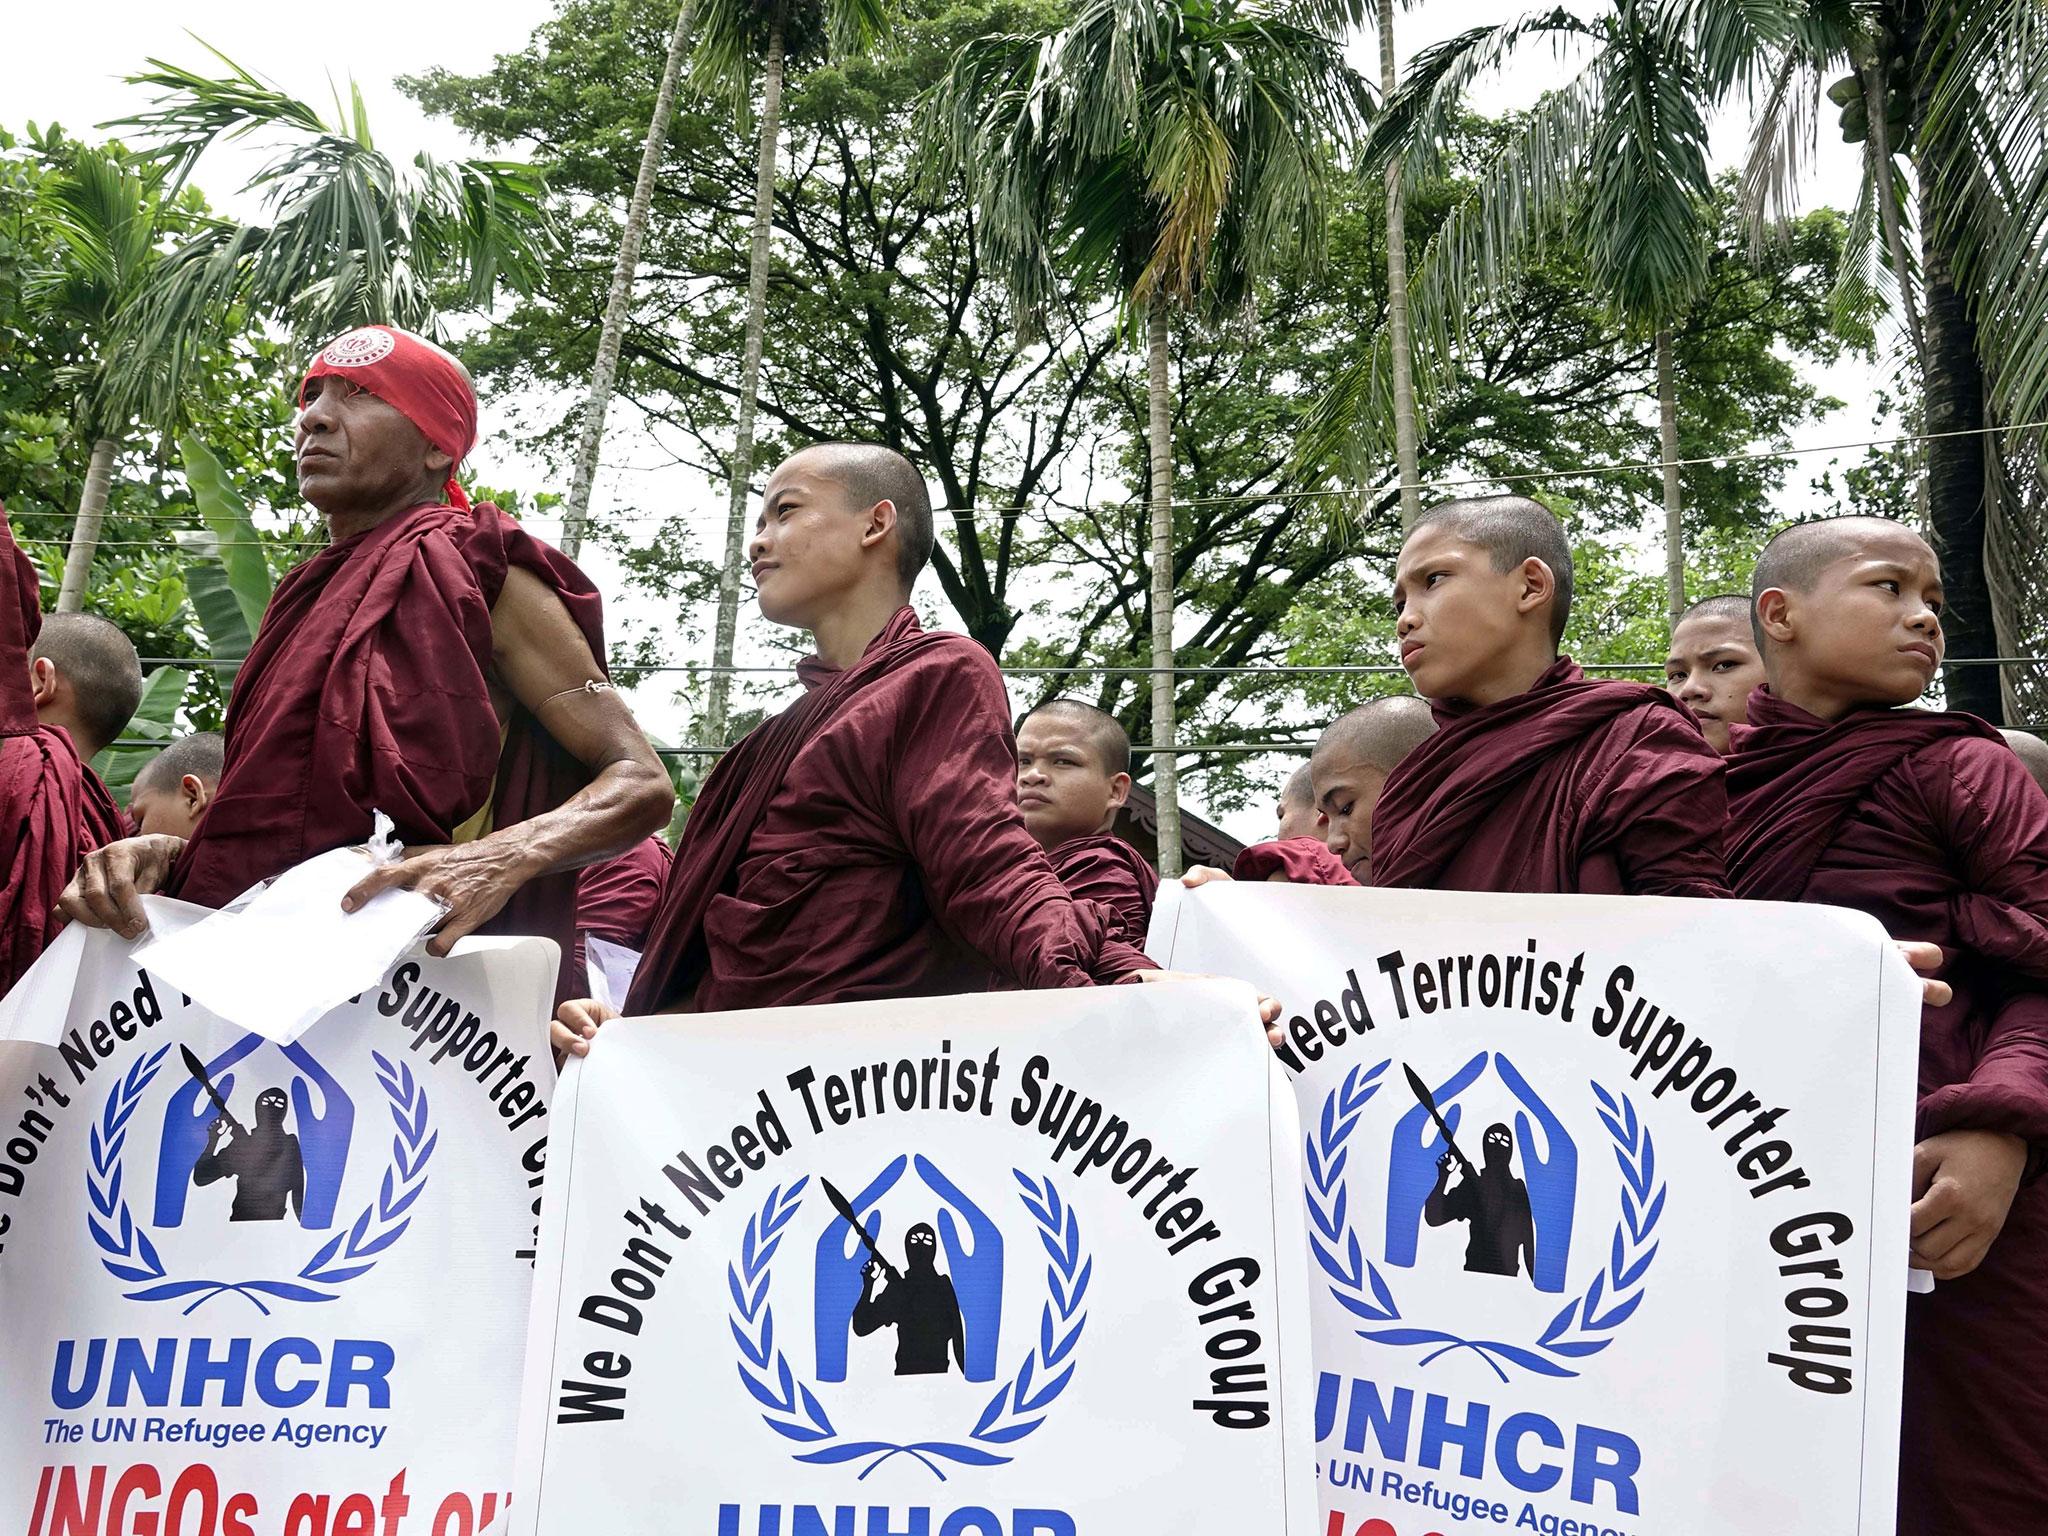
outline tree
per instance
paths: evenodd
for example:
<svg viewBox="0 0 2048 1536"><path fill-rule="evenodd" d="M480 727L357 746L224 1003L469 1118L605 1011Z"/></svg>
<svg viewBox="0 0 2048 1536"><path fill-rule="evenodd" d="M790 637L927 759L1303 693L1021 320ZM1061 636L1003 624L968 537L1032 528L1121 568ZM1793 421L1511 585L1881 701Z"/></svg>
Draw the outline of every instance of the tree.
<svg viewBox="0 0 2048 1536"><path fill-rule="evenodd" d="M1385 172L1387 205L1386 248L1388 307L1388 345L1396 462L1401 488L1401 513L1403 526L1412 526L1421 513L1417 454L1418 422L1413 376L1413 351L1407 259L1402 159L1397 155L1389 159ZM1376 23L1383 103L1392 100L1399 86L1394 34L1394 0L1377 0Z"/></svg>
<svg viewBox="0 0 2048 1536"><path fill-rule="evenodd" d="M1471 203L1447 221L1425 256L1421 315L1439 370L1450 365L1455 336L1476 290L1507 282L1544 242L1564 238L1584 252L1593 281L1628 327L1655 338L1669 619L1674 622L1686 603L1674 332L1704 283L1713 237L1714 198L1707 158L1706 118L1714 102L1759 65L1769 47L1791 32L1789 6L1702 7L1671 0L1611 0L1607 9L1590 21L1561 10L1470 30L1418 55L1408 84L1389 105L1366 150L1369 165L1405 153L1415 174L1425 172L1471 87L1530 44L1582 47L1588 55L1578 74L1540 101L1475 190Z"/></svg>
<svg viewBox="0 0 2048 1536"><path fill-rule="evenodd" d="M707 82L725 85L744 120L749 110L754 58L759 57L762 92L748 272L747 313L733 454L728 465L728 510L706 721L707 739L712 746L725 745L748 499L754 455L754 436L765 329L765 313L786 58L792 33L800 37L821 25L834 52L842 56L869 46L886 25L888 13L881 0L703 0L704 18L695 69Z"/></svg>
<svg viewBox="0 0 2048 1536"><path fill-rule="evenodd" d="M1366 111L1363 85L1343 62L1341 44L1320 31L1259 10L1196 1L1088 0L1068 24L1036 37L993 37L970 45L935 92L933 117L953 171L965 179L989 248L1027 325L1035 323L1062 282L1109 282L1125 299L1133 328L1142 316L1147 364L1152 734L1161 871L1170 876L1181 871L1175 750L1174 516L1169 344L1173 311L1243 304L1265 274L1318 253L1331 170L1327 141L1348 137Z"/></svg>
<svg viewBox="0 0 2048 1536"><path fill-rule="evenodd" d="M376 148L359 88L352 87L346 121L331 126L307 103L277 90L215 51L226 72L216 79L157 60L130 82L158 92L158 106L113 126L136 129L142 146L175 186L183 183L208 148L223 137L270 136L280 148L250 181L273 218L267 226L213 221L165 257L126 314L124 329L145 352L175 361L203 342L208 326L232 310L279 322L304 341L352 326L380 322L437 335L448 302L481 311L493 302L501 286L530 292L556 240L542 180L528 164L476 159L442 162L420 152L407 170Z"/></svg>
<svg viewBox="0 0 2048 1536"><path fill-rule="evenodd" d="M684 0L677 13L626 214L620 234L602 326L580 424L570 491L563 515L562 551L573 560L579 556L592 486L599 461L605 419L615 385L633 286L648 225L654 183L667 142L679 75L691 34L695 0Z"/></svg>

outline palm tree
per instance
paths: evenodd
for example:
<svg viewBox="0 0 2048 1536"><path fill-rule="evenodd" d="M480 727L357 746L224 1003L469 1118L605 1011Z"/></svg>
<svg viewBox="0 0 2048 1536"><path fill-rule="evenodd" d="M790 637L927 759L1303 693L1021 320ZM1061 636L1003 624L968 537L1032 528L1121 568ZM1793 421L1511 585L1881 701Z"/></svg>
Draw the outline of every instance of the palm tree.
<svg viewBox="0 0 2048 1536"><path fill-rule="evenodd" d="M1782 48L1758 117L1748 188L1759 215L1782 212L1791 161L1822 115L1820 81L1837 69L1850 72L1825 94L1841 111L1845 136L1866 146L1866 176L1857 223L1865 238L1845 255L1844 294L1871 297L1863 267L1881 230L1898 317L1921 376L1926 442L1924 501L1931 534L1943 558L1949 656L1963 660L2024 651L2048 628L2048 609L2029 573L2048 530L2041 433L2002 431L2048 415L2048 92L2039 66L2048 53L2048 16L2029 0L1830 0ZM1943 682L1948 704L1997 721L2015 700L2013 678L1996 667L1949 667ZM1899 158L1913 169L1911 209ZM1917 229L1917 262L1907 236Z"/></svg>
<svg viewBox="0 0 2048 1536"><path fill-rule="evenodd" d="M757 143L757 169L742 366L736 411L734 452L728 466L729 503L706 719L707 741L721 748L725 742L756 422L784 79L792 32L805 38L823 29L831 52L843 56L864 49L880 36L890 17L884 0L702 0L702 24L692 78L726 89L744 119L749 112L755 61L759 61L762 91Z"/></svg>
<svg viewBox="0 0 2048 1536"><path fill-rule="evenodd" d="M1151 700L1160 869L1171 876L1181 868L1175 744L1174 535L1169 345L1175 312L1241 303L1261 276L1283 263L1315 256L1322 244L1329 138L1348 136L1364 121L1366 86L1343 62L1342 45L1322 29L1357 19L1343 4L1297 6L1285 15L1251 4L1189 0L1086 0L1067 24L1041 36L996 36L965 48L931 99L934 136L952 172L965 178L990 259L1002 272L1021 320L1031 328L1057 287L1108 281L1123 295L1133 331L1142 323L1147 366L1151 615Z"/></svg>
<svg viewBox="0 0 2048 1536"><path fill-rule="evenodd" d="M1420 515L1417 413L1414 388L1410 301L1405 232L1405 200L1401 160L1397 154L1386 165L1386 245L1388 329L1396 455L1402 525L1410 528ZM1376 11L1382 102L1392 100L1399 86L1394 37L1394 0L1379 0Z"/></svg>
<svg viewBox="0 0 2048 1536"><path fill-rule="evenodd" d="M300 339L316 339L352 325L383 322L435 335L441 331L440 298L451 289L467 309L486 309L502 285L530 292L557 241L541 175L527 164L479 159L442 162L421 152L405 168L376 148L360 91L353 87L344 118L331 126L313 107L266 84L215 50L227 73L215 79L156 60L129 82L158 91L156 108L111 126L132 128L173 186L182 185L203 153L219 139L266 135L279 139L279 149L248 184L264 196L268 225L212 222L162 261L123 319L137 345L175 360L198 344L210 319L236 308L288 326Z"/></svg>
<svg viewBox="0 0 2048 1536"><path fill-rule="evenodd" d="M80 611L110 496L115 461L124 434L138 414L162 423L176 410L178 377L166 358L126 343L116 333L116 320L137 295L159 259L166 207L161 183L110 150L68 144L60 167L39 183L34 213L57 238L62 255L59 265L33 278L30 293L39 310L76 328L98 351L80 377L75 416L90 447L88 467L58 593L57 612Z"/></svg>
<svg viewBox="0 0 2048 1536"><path fill-rule="evenodd" d="M680 70L691 36L695 0L683 0L673 29L621 235L589 387L582 411L570 490L563 516L562 551L572 559L578 557L587 519L592 484L598 466L605 419L614 389L630 305L631 291L648 222L653 187L666 144Z"/></svg>
<svg viewBox="0 0 2048 1536"><path fill-rule="evenodd" d="M1746 6L1700 6L1681 0L1612 0L1606 13L1586 20L1561 10L1467 31L1417 56L1408 83L1390 102L1366 149L1369 166L1405 154L1410 181L1438 174L1451 122L1472 86L1531 44L1584 53L1583 67L1526 115L1480 176L1473 193L1444 223L1424 257L1422 288L1415 301L1424 350L1439 379L1449 374L1453 335L1479 292L1510 285L1545 242L1567 238L1583 251L1594 283L1627 326L1654 339L1664 500L1667 596L1673 623L1684 605L1684 555L1673 336L1707 277L1714 218L1705 121L1712 105L1750 75L1792 29L1793 10L1762 0Z"/></svg>

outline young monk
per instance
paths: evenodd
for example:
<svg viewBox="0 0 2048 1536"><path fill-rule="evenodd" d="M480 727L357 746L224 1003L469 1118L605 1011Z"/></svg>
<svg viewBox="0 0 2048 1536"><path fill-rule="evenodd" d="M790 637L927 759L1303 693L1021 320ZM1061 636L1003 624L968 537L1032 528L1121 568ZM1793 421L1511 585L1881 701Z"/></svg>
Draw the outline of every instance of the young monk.
<svg viewBox="0 0 2048 1536"><path fill-rule="evenodd" d="M1752 633L1749 598L1738 594L1720 594L1703 599L1684 611L1672 631L1665 664L1666 688L1692 712L1712 748L1725 755L1729 750L1729 726L1745 722L1748 696L1764 679L1764 667Z"/></svg>
<svg viewBox="0 0 2048 1536"><path fill-rule="evenodd" d="M1923 1011L1911 1229L1913 1262L1935 1272L1937 1289L1909 1300L1900 1531L1938 1536L2048 1530L2048 1457L2037 1429L2048 1410L2048 1183L2021 1181L2048 1141L2048 801L1995 730L1973 717L1914 708L1944 659L1940 563L1925 541L1906 527L1880 519L1842 518L1790 528L1767 545L1754 571L1755 625L1769 680L1732 736L1729 871L1737 895L1759 899L1816 901L1866 910L1896 935L1941 944L1952 997Z"/></svg>
<svg viewBox="0 0 2048 1536"><path fill-rule="evenodd" d="M229 700L220 788L192 840L148 836L115 844L88 859L62 901L67 917L135 937L147 926L137 893L156 891L212 907L316 854L365 841L379 809L391 817L409 856L373 872L343 898L349 911L390 885L418 889L449 909L428 949L439 956L470 931L548 935L561 951L560 996L571 996L576 868L620 851L666 823L675 799L665 771L606 677L600 597L583 572L490 504L471 506L455 473L478 439L478 403L465 370L442 349L401 329L371 325L344 334L314 356L301 381L294 443L300 492L326 522L330 544L279 582Z"/></svg>
<svg viewBox="0 0 2048 1536"><path fill-rule="evenodd" d="M923 630L906 599L932 548L931 506L921 477L903 456L879 445L823 444L800 450L770 474L749 552L763 617L811 632L818 652L797 667L806 695L750 733L718 761L686 823L626 1012L703 1011L980 991L998 980L1026 988L1091 985L1154 970L1106 907L1070 896L1026 826L1017 804L1015 752L1002 677L991 655L963 636ZM557 1048L582 1053L609 1011L581 1000L558 1011Z"/></svg>
<svg viewBox="0 0 2048 1536"><path fill-rule="evenodd" d="M1016 737L1018 801L1026 827L1072 895L1097 902L1118 914L1126 942L1143 945L1160 876L1132 845L1110 833L1118 811L1127 801L1131 785L1129 736L1119 722L1105 712L1081 701L1061 698L1039 705L1020 720Z"/></svg>
<svg viewBox="0 0 2048 1536"><path fill-rule="evenodd" d="M54 935L56 899L89 851L124 835L120 810L86 759L120 734L139 699L141 684L134 648L116 628L88 615L69 615L47 621L59 634L49 647L42 646L39 583L33 566L15 545L4 511L0 508L0 994L13 986Z"/></svg>
<svg viewBox="0 0 2048 1536"><path fill-rule="evenodd" d="M2001 733L2023 766L2038 785L2048 792L2048 742L2033 732L2005 728Z"/></svg>
<svg viewBox="0 0 2048 1536"><path fill-rule="evenodd" d="M1440 728L1399 761L1371 813L1370 874L1373 885L1539 893L1651 894L1710 897L1726 895L1721 843L1727 809L1722 764L1683 705L1660 689L1637 683L1589 680L1558 648L1570 613L1573 573L1565 532L1550 511L1526 497L1504 496L1449 501L1428 511L1407 536L1398 561L1394 592L1401 660L1419 694L1430 701Z"/></svg>
<svg viewBox="0 0 2048 1536"><path fill-rule="evenodd" d="M1323 839L1327 826L1327 819L1317 807L1309 763L1304 762L1292 772L1283 785L1277 807L1277 829L1273 840L1281 842L1304 837Z"/></svg>
<svg viewBox="0 0 2048 1536"><path fill-rule="evenodd" d="M138 835L169 835L187 839L193 836L218 787L224 756L224 738L217 732L198 732L185 737L166 748L139 771L130 787L129 816Z"/></svg>

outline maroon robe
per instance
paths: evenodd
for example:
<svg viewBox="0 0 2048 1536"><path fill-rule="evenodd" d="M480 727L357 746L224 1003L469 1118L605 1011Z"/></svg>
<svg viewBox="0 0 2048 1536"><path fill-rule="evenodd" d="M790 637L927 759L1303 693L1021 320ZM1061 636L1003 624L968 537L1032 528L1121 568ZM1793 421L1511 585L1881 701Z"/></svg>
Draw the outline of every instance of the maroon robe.
<svg viewBox="0 0 2048 1536"><path fill-rule="evenodd" d="M998 981L1030 988L1089 985L1151 967L1140 952L1117 939L1118 919L1103 907L1070 896L1024 825L1015 797L1016 766L1006 693L993 658L963 635L922 631L908 607L901 609L853 667L840 671L813 657L798 665L806 695L747 735L714 768L688 818L626 1010L633 1015L676 1009L706 1011L981 991Z"/></svg>
<svg viewBox="0 0 2048 1536"><path fill-rule="evenodd" d="M1691 712L1662 689L1629 682L1588 680L1570 657L1560 657L1528 691L1485 707L1432 702L1439 729L1408 752L1389 776L1371 817L1370 883L1376 886L1530 893L1628 894L1709 897L1727 895L1722 847L1727 802L1722 761L1706 742Z"/></svg>
<svg viewBox="0 0 2048 1536"><path fill-rule="evenodd" d="M558 806L588 782L590 773L519 706L502 730L490 691L491 611L512 565L533 573L558 595L604 667L600 597L583 572L491 505L469 509L422 506L323 550L281 580L235 682L226 718L224 771L209 810L173 870L166 894L207 906L221 906L252 885L325 851L366 841L377 809L388 813L403 844L444 844L489 802L492 828L509 826ZM542 935L560 944L562 994L581 995L573 960L577 875L572 870L530 881L480 932Z"/></svg>
<svg viewBox="0 0 2048 1536"><path fill-rule="evenodd" d="M1104 833L1072 838L1050 851L1050 862L1071 896L1092 901L1115 912L1121 921L1123 939L1136 947L1144 944L1160 878L1156 870L1130 843L1112 834Z"/></svg>
<svg viewBox="0 0 2048 1536"><path fill-rule="evenodd" d="M637 952L643 950L669 868L670 854L667 844L659 836L650 836L615 857L583 867L577 874L577 928L573 958L579 976L587 974L586 935L593 935Z"/></svg>
<svg viewBox="0 0 2048 1536"><path fill-rule="evenodd" d="M1331 886L1360 886L1359 882L1340 858L1319 838L1304 836L1252 844L1243 849L1234 863L1233 876L1238 881L1267 881L1278 875L1291 883Z"/></svg>
<svg viewBox="0 0 2048 1536"><path fill-rule="evenodd" d="M30 682L28 652L41 627L39 588L33 565L15 545L4 515L0 512L0 995L11 989L55 935L54 907L87 853L125 835L121 813L105 785L78 752L65 729L39 723Z"/></svg>
<svg viewBox="0 0 2048 1536"><path fill-rule="evenodd" d="M1995 730L1972 716L1907 709L1858 709L1831 725L1759 689L1750 696L1749 725L1732 728L1730 876L1738 896L1822 902L1869 912L1896 939L1938 942L1954 997L1946 1006L1923 1008L1916 1134L1978 1128L2015 1134L2031 1142L2036 1170L2048 1145L2048 801ZM1920 1536L2048 1531L2048 1360L2048 1181L2024 1182L2002 1232L1976 1272L1909 1299L1899 1531Z"/></svg>

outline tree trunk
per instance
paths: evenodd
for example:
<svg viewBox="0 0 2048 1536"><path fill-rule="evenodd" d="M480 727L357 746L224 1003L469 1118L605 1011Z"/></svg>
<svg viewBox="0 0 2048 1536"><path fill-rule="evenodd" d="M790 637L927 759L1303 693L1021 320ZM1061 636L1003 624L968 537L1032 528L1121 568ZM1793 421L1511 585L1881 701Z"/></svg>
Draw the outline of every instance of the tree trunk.
<svg viewBox="0 0 2048 1536"><path fill-rule="evenodd" d="M1665 533L1665 556L1669 623L1674 629L1686 605L1682 491L1680 481L1672 333L1668 327L1659 330L1656 337L1656 368L1659 405Z"/></svg>
<svg viewBox="0 0 2048 1536"><path fill-rule="evenodd" d="M1397 461L1402 527L1411 527L1420 516L1417 421L1412 372L1412 349L1409 288L1405 244L1405 217L1401 159L1395 156L1386 169L1386 222L1389 336ZM1394 0L1379 0L1378 31L1383 102L1392 98L1397 82L1393 26Z"/></svg>
<svg viewBox="0 0 2048 1536"><path fill-rule="evenodd" d="M725 747L741 573L744 560L746 521L765 323L765 311L782 97L787 6L779 2L773 16L765 61L743 365L737 406L735 448L728 466L729 490L728 520L714 641L713 666L706 717L706 743L719 749Z"/></svg>
<svg viewBox="0 0 2048 1536"><path fill-rule="evenodd" d="M1996 633L1984 558L1987 526L1986 415L1984 380L1976 346L1976 329L1954 280L1951 254L1942 237L1942 219L1922 213L1922 265L1927 356L1926 407L1928 502L1931 540L1941 560L1945 602L1942 622L1950 659L1996 656ZM1997 666L1947 666L1943 672L1947 706L2003 725L2003 704Z"/></svg>
<svg viewBox="0 0 2048 1536"><path fill-rule="evenodd" d="M1169 383L1169 299L1156 287L1148 299L1148 443L1150 459L1150 563L1152 618L1152 726L1159 872L1170 879L1182 872L1175 733L1173 530L1173 461Z"/></svg>
<svg viewBox="0 0 2048 1536"><path fill-rule="evenodd" d="M55 610L61 614L81 611L91 568L109 500L113 462L118 446L114 438L103 436L95 439L61 581Z"/></svg>
<svg viewBox="0 0 2048 1536"><path fill-rule="evenodd" d="M653 186L665 149L679 75L692 28L695 0L683 0L673 31L621 237L589 387L583 409L569 496L564 515L560 549L572 559L578 557L587 522L592 484L599 460L604 424L616 378L634 279L648 221Z"/></svg>
<svg viewBox="0 0 2048 1536"><path fill-rule="evenodd" d="M1882 79L1877 62L1866 54L1857 59L1858 76L1862 87L1868 127L1866 144L1883 233L1900 296L1901 319L1924 379L1928 362L1924 335L1915 295L1911 269L1903 236L1903 219L1897 198Z"/></svg>

